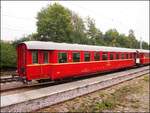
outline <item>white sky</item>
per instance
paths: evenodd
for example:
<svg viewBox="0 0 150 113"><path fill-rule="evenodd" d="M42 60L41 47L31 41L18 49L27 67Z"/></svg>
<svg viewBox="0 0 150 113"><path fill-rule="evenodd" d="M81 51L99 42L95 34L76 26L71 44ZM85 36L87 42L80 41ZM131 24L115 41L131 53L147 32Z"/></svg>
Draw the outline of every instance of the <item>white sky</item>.
<svg viewBox="0 0 150 113"><path fill-rule="evenodd" d="M108 29L112 28L116 28L120 34L121 33L128 34L129 29L133 29L138 40L140 40L140 36L145 41L149 43L149 1L63 1L59 2L59 3L73 11L77 13L84 19L88 16L93 17L91 18L95 19L96 25L103 33L107 31ZM42 7L46 7L48 3L49 4L54 3L54 0L53 2L49 1L1 1L1 39L4 40L11 40L18 39L23 36L31 33L36 32L37 27L36 26L36 18L37 12L39 12L40 11Z"/></svg>

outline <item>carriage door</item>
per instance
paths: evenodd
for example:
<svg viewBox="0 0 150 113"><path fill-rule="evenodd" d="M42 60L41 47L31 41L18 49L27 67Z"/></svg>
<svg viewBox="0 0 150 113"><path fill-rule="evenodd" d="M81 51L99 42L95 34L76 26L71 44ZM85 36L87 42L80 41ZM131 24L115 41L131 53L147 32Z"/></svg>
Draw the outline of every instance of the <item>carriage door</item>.
<svg viewBox="0 0 150 113"><path fill-rule="evenodd" d="M41 51L41 78L48 78L49 68L49 64L48 66L49 60L49 52L47 51Z"/></svg>
<svg viewBox="0 0 150 113"><path fill-rule="evenodd" d="M135 56L135 60L136 64L139 64L140 62L140 55L138 51L137 51Z"/></svg>

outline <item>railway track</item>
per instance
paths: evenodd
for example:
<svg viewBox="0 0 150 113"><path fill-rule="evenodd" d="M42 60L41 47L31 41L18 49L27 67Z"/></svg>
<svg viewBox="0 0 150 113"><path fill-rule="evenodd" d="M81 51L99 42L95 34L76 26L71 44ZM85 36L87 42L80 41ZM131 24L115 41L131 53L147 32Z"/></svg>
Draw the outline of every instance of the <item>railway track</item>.
<svg viewBox="0 0 150 113"><path fill-rule="evenodd" d="M94 74L91 76L86 76L70 79L66 79L58 81L52 81L40 83L36 81L29 82L26 84L21 81L18 75L15 74L7 76L1 77L0 82L0 86L1 86L0 90L2 93L5 92L9 91L14 90L30 87L43 86L41 85L45 86L43 85L47 86L51 86L63 83L71 82L80 80L85 79L87 79L93 77L100 76L104 76L108 74L114 73L115 72L119 72L124 71L127 69L119 69L121 70L117 70L103 73L98 73ZM129 70L139 68L141 68L136 66L135 67L128 69Z"/></svg>
<svg viewBox="0 0 150 113"><path fill-rule="evenodd" d="M70 99L95 91L101 89L115 85L125 81L130 80L136 77L138 77L142 75L150 73L149 72L149 66L144 67L127 70L122 72L112 73L105 76L100 76L87 79L80 80L62 84L34 90L21 93L17 94L7 95L1 97L1 111L4 112L28 112L41 108L58 103Z"/></svg>
<svg viewBox="0 0 150 113"><path fill-rule="evenodd" d="M94 74L91 76L86 76L70 79L66 79L58 81L52 81L40 83L36 81L29 82L26 84L21 81L20 77L16 74L5 76L4 76L0 78L0 86L1 86L0 90L2 93L5 92L13 90L17 90L18 88L18 90L23 88L32 87L45 85L46 87L47 85L51 86L59 84L64 83L75 81L85 79L87 79L91 77L102 76L104 76L108 74L116 72L125 71L125 69L120 69L122 70L110 71L112 72L98 73ZM140 68L136 66L131 69ZM128 69L129 70L132 68Z"/></svg>
<svg viewBox="0 0 150 113"><path fill-rule="evenodd" d="M0 78L0 83L3 84L1 83L6 83L10 82L19 81L20 79L20 77L18 75L14 74L10 75L4 76Z"/></svg>

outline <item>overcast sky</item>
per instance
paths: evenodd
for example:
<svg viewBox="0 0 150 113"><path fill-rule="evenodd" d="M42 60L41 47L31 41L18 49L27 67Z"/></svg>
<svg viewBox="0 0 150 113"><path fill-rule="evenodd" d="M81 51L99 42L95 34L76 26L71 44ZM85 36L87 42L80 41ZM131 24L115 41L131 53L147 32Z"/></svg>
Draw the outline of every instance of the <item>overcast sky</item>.
<svg viewBox="0 0 150 113"><path fill-rule="evenodd" d="M73 11L77 13L84 19L88 16L93 17L91 18L95 19L96 25L103 33L107 31L108 29L112 28L116 28L120 34L121 33L128 34L129 29L133 29L138 40L140 40L141 36L144 41L149 42L149 1L61 1L59 3ZM47 4L51 4L55 2L45 1L1 1L1 39L4 40L11 40L18 39L23 36L31 33L36 32L37 27L36 26L36 18L37 14L41 9L43 7L47 6Z"/></svg>

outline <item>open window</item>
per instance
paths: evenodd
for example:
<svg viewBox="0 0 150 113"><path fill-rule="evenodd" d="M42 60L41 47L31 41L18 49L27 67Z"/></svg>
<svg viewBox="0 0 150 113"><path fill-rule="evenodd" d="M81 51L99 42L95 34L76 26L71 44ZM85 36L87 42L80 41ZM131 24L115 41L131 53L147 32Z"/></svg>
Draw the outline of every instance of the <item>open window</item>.
<svg viewBox="0 0 150 113"><path fill-rule="evenodd" d="M65 52L61 52L59 53L58 54L58 62L61 63L67 63L67 53Z"/></svg>

